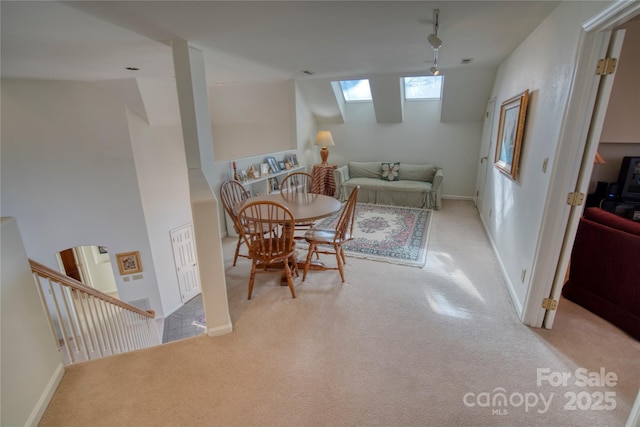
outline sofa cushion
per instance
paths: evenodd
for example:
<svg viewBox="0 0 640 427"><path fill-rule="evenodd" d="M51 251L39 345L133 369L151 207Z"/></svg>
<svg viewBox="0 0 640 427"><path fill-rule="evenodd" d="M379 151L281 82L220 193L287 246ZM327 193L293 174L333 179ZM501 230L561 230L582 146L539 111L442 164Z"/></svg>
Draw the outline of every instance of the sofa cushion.
<svg viewBox="0 0 640 427"><path fill-rule="evenodd" d="M349 162L349 176L352 178L359 177L380 179L382 175L382 167L380 162Z"/></svg>
<svg viewBox="0 0 640 427"><path fill-rule="evenodd" d="M400 168L400 162L391 163L393 162L384 162L381 164L382 170L382 174L381 179L388 181L395 181L399 180L398 175Z"/></svg>
<svg viewBox="0 0 640 427"><path fill-rule="evenodd" d="M615 214L599 208L588 208L585 212L585 218L609 227L611 227L640 237L640 223L629 219L623 218Z"/></svg>
<svg viewBox="0 0 640 427"><path fill-rule="evenodd" d="M426 192L431 191L432 185L430 182L414 181L389 181L371 178L351 178L349 181L344 183L344 186L353 188L358 185L366 189L387 191L391 190L401 192L407 191L408 192Z"/></svg>
<svg viewBox="0 0 640 427"><path fill-rule="evenodd" d="M403 163L401 168L399 172L399 179L402 180L421 181L425 181L432 182L436 172L436 167L433 165L423 165L411 164Z"/></svg>

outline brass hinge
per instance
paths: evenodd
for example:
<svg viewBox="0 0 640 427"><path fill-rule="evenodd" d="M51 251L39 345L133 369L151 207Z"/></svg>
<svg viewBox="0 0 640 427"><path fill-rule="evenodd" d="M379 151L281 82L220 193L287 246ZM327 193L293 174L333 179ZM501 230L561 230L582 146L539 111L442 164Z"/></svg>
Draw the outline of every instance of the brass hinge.
<svg viewBox="0 0 640 427"><path fill-rule="evenodd" d="M584 193L574 192L572 192L568 194L567 200L567 204L571 205L572 206L580 206L583 204L584 198Z"/></svg>
<svg viewBox="0 0 640 427"><path fill-rule="evenodd" d="M557 306L557 300L556 300L549 298L544 298L542 302L542 308L546 309L547 310L556 310Z"/></svg>
<svg viewBox="0 0 640 427"><path fill-rule="evenodd" d="M596 70L596 75L604 75L613 74L615 71L617 63L617 58L604 58L599 60Z"/></svg>

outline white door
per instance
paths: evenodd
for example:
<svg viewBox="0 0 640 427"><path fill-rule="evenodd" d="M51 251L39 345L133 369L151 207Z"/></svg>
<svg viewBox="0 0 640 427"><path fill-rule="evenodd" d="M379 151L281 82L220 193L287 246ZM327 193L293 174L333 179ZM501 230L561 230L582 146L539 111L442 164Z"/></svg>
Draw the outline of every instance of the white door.
<svg viewBox="0 0 640 427"><path fill-rule="evenodd" d="M615 73L600 77L598 92L593 111L583 158L575 188L577 192L587 193L589 182L600 137L615 76ZM566 230L560 257L554 280L549 293L549 299L558 301L560 297L577 229L580 217L582 216L583 206L572 207ZM606 57L619 58L624 38L625 30L619 30L614 33L610 41ZM544 314L543 328L551 329L557 311L541 309Z"/></svg>
<svg viewBox="0 0 640 427"><path fill-rule="evenodd" d="M495 108L495 98L492 98L488 103L485 115L485 119L483 128L482 143L480 151L480 156L477 176L476 193L476 198L475 196L477 210L482 213L483 206L485 184L487 171L488 166L490 162L490 152L493 129L493 124Z"/></svg>
<svg viewBox="0 0 640 427"><path fill-rule="evenodd" d="M182 301L183 303L193 298L201 292L198 263L192 224L191 223L171 231L171 236L174 259Z"/></svg>

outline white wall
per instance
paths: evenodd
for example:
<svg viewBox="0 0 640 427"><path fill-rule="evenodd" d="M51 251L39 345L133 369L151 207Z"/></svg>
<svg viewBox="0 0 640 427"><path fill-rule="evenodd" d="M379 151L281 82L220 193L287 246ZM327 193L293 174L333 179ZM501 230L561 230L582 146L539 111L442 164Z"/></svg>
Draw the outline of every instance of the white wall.
<svg viewBox="0 0 640 427"><path fill-rule="evenodd" d="M513 181L493 168L489 168L485 184L485 199L481 215L494 244L518 310L522 307L530 282L529 273L521 280L522 270L531 271L536 252L536 246L541 228L542 214L556 151L560 143L559 138L564 113L571 88L582 23L603 8L606 3L586 2L563 2L549 16L500 66L492 93L496 98L496 110L502 102L526 89L531 92L521 156L519 181ZM495 153L495 145L499 116L498 110L495 115L491 153ZM550 160L545 174L541 168L546 158Z"/></svg>
<svg viewBox="0 0 640 427"><path fill-rule="evenodd" d="M149 298L151 308L161 315L163 309L154 271L152 257L124 106L114 102L90 83L28 80L2 80L2 216L15 216L21 229L26 251L29 257L57 270L56 253L66 248L99 243L108 247L114 268L120 299L127 301ZM144 279L124 283L117 270L114 254L140 250Z"/></svg>
<svg viewBox="0 0 640 427"><path fill-rule="evenodd" d="M1 225L1 298L0 320L2 341L1 352L0 424L4 426L37 425L64 372L60 356L40 302L18 226L14 218L2 218Z"/></svg>
<svg viewBox="0 0 640 427"><path fill-rule="evenodd" d="M443 196L472 197L475 191L476 164L479 154L482 125L482 121L473 121L449 123L440 122L441 101L414 101L404 103L404 123L392 124L381 124L376 122L372 103L347 103L345 107L345 124L323 124L318 130L330 130L336 145L330 148L329 162L341 165L353 161L388 161L421 164L433 164L443 168L444 173L443 188Z"/></svg>
<svg viewBox="0 0 640 427"><path fill-rule="evenodd" d="M618 28L625 29L625 37L615 74L615 78L600 139L603 143L640 143L640 53L640 16L635 19L624 24Z"/></svg>
<svg viewBox="0 0 640 427"><path fill-rule="evenodd" d="M162 304L162 310L165 316L180 307L183 303L178 283L170 235L170 231L192 222L192 217L185 152L180 126L150 126L135 113L127 111L130 132L140 193L153 261L153 268L157 277L157 284Z"/></svg>
<svg viewBox="0 0 640 427"><path fill-rule="evenodd" d="M293 85L291 81L273 83L215 86L209 88L209 105L211 117L215 162L236 160L235 159L291 149L296 147L292 130L294 124L293 107Z"/></svg>

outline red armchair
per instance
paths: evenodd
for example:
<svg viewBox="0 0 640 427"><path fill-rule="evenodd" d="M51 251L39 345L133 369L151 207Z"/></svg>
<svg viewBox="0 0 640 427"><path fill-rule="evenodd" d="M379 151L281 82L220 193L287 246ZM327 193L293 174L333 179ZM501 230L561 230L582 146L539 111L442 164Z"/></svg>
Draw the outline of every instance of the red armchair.
<svg viewBox="0 0 640 427"><path fill-rule="evenodd" d="M634 222L598 208L589 208L581 218L572 252L569 277L563 288L562 295L613 324L640 341L640 222Z"/></svg>

